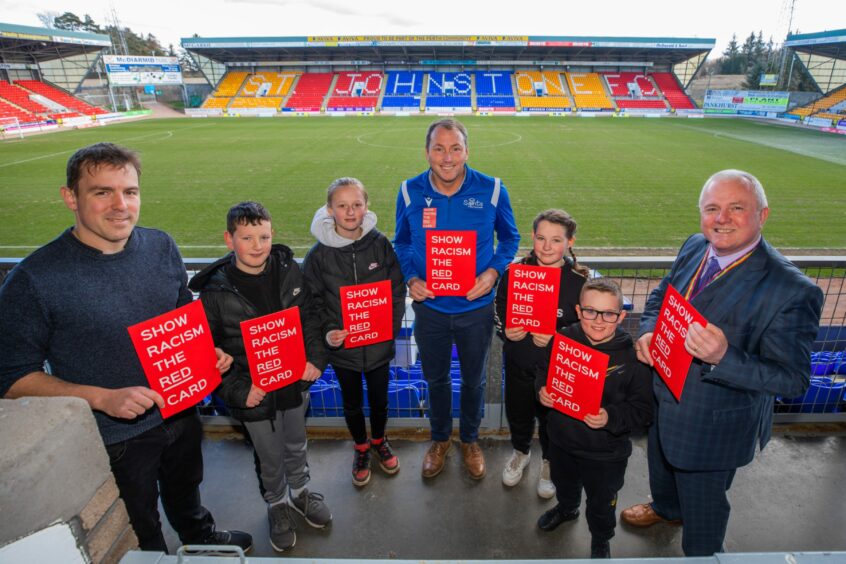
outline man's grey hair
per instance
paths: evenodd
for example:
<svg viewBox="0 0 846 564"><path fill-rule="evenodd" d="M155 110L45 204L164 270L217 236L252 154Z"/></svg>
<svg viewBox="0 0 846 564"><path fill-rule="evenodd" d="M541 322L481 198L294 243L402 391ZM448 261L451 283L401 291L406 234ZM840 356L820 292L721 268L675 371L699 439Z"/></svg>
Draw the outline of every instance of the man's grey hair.
<svg viewBox="0 0 846 564"><path fill-rule="evenodd" d="M744 171L733 169L726 169L713 174L705 183L701 191L699 201L699 206L701 209L705 193L712 184L721 181L738 181L748 189L755 197L757 201L759 211L768 208L768 201L763 187L759 180L753 175Z"/></svg>

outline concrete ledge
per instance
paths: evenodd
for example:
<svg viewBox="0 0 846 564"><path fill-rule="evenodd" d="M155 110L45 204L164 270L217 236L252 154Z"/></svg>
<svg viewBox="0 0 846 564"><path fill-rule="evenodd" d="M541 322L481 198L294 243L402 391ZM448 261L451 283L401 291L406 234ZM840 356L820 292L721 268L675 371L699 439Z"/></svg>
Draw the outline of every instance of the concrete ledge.
<svg viewBox="0 0 846 564"><path fill-rule="evenodd" d="M87 403L78 398L24 398L16 400L0 400L0 476L0 511L7 516L14 514L14 519L0 519L0 546L58 521L67 522L80 513L111 476L108 458L93 416Z"/></svg>

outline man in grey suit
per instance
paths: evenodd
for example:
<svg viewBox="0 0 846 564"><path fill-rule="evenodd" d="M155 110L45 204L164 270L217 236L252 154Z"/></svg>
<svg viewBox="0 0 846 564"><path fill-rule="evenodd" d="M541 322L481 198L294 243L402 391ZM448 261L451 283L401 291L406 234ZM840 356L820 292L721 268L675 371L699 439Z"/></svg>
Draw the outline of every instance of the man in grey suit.
<svg viewBox="0 0 846 564"><path fill-rule="evenodd" d="M762 184L749 173L727 169L712 176L703 187L699 200L701 233L691 236L683 245L668 275L652 293L645 306L636 347L639 360L654 365L648 350L667 286L672 284L708 321L706 326L693 322L683 343L693 358L679 402L660 378L654 375L655 417L648 437L648 465L653 502L633 506L621 512L622 521L642 528L661 522L683 524L682 547L686 556L706 556L722 551L730 510L727 494L737 469L752 461L757 444L762 448L770 438L774 396L800 397L809 386L811 345L817 333L824 293L762 238L761 232L770 212Z"/></svg>

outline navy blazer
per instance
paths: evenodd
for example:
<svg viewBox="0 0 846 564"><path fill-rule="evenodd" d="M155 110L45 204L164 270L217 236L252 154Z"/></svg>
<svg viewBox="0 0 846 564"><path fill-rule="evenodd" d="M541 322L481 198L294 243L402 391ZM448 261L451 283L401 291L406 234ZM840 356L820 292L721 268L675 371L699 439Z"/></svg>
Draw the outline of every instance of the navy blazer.
<svg viewBox="0 0 846 564"><path fill-rule="evenodd" d="M652 379L656 403L655 422L664 456L672 466L685 470L713 471L735 469L752 461L757 443L763 448L771 435L774 396L798 397L809 387L811 345L817 334L824 292L763 239L747 260L709 285L691 300L691 304L711 323L725 332L729 347L719 365L710 365L694 358L678 403L656 372ZM648 298L641 321L640 334L653 331L668 283L683 294L708 248L708 242L702 234L695 234L683 244L669 273Z"/></svg>

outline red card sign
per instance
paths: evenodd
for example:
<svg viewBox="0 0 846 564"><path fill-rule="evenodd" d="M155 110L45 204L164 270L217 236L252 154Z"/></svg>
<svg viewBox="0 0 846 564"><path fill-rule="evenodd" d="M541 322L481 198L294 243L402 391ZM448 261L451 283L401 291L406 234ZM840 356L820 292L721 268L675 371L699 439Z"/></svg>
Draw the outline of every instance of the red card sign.
<svg viewBox="0 0 846 564"><path fill-rule="evenodd" d="M341 308L344 327L349 333L344 342L344 348L353 348L393 339L391 280L386 280L374 283L340 287Z"/></svg>
<svg viewBox="0 0 846 564"><path fill-rule="evenodd" d="M552 334L556 332L558 301L560 285L560 268L514 264L509 267L509 284L507 306L506 328L517 327L523 327L527 331L542 334Z"/></svg>
<svg viewBox="0 0 846 564"><path fill-rule="evenodd" d="M221 381L220 373L216 367L217 359L206 315L201 302L196 301L172 311L129 327L128 331L151 388L159 393L165 401L165 407L160 410L165 419L195 405L217 387Z"/></svg>
<svg viewBox="0 0 846 564"><path fill-rule="evenodd" d="M301 379L305 369L306 360L299 307L295 306L275 313L241 322L240 326L252 380L255 386L267 392L287 386Z"/></svg>
<svg viewBox="0 0 846 564"><path fill-rule="evenodd" d="M553 401L553 408L576 419L583 420L586 415L596 415L599 411L609 359L608 355L556 333L554 338L547 380L546 389Z"/></svg>
<svg viewBox="0 0 846 564"><path fill-rule="evenodd" d="M433 229L437 227L437 208L425 208L423 211L422 227L425 229Z"/></svg>
<svg viewBox="0 0 846 564"><path fill-rule="evenodd" d="M429 230L427 234L427 287L437 296L465 296L475 284L476 270L476 231L459 231Z"/></svg>
<svg viewBox="0 0 846 564"><path fill-rule="evenodd" d="M693 356L684 349L684 343L690 323L697 322L704 326L708 324L705 318L688 303L672 286L668 285L657 323L653 334L649 352L657 372L679 402Z"/></svg>

